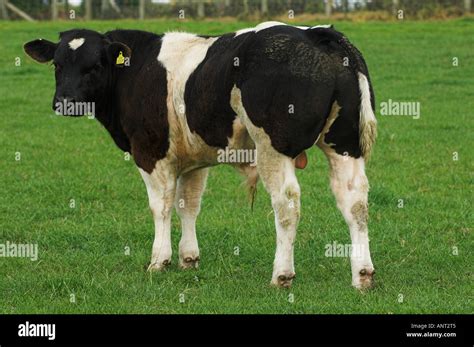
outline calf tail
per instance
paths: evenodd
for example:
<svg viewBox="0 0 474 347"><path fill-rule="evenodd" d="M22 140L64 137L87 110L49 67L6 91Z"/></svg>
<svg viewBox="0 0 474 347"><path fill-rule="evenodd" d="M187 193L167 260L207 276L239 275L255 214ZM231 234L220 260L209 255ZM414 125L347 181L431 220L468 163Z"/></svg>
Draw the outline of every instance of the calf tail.
<svg viewBox="0 0 474 347"><path fill-rule="evenodd" d="M253 210L255 200L257 191L257 185L259 178L258 171L257 173L256 167L248 164L243 164L236 167L239 172L245 177L245 185L247 189L248 195L251 205L251 209Z"/></svg>
<svg viewBox="0 0 474 347"><path fill-rule="evenodd" d="M361 99L360 107L359 130L359 143L362 155L366 161L368 161L377 135L377 123L371 102L371 96L369 82L366 76L362 73L358 71L358 80Z"/></svg>

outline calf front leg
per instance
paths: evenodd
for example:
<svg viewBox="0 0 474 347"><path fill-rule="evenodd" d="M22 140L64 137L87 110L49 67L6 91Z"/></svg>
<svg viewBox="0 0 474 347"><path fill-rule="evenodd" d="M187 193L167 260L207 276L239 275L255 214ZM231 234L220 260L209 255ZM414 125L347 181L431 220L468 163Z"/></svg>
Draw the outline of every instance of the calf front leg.
<svg viewBox="0 0 474 347"><path fill-rule="evenodd" d="M182 268L197 268L199 264L199 251L196 233L196 220L200 210L201 198L204 191L209 170L207 168L192 171L184 174L179 177L175 203L175 208L181 220L182 236L179 245L179 263Z"/></svg>
<svg viewBox="0 0 474 347"><path fill-rule="evenodd" d="M172 247L171 246L171 220L172 208L175 194L176 180L176 173L173 166L165 159L158 161L153 171L148 173L141 169L139 170L145 183L149 199L149 205L153 215L155 227L155 236L153 244L151 261L148 270L153 271L163 270L167 265L171 264Z"/></svg>

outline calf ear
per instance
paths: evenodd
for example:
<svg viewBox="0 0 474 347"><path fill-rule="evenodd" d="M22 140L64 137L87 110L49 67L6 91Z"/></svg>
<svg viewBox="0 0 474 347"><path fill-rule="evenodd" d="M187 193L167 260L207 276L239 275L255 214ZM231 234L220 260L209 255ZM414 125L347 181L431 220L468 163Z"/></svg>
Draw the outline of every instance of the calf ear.
<svg viewBox="0 0 474 347"><path fill-rule="evenodd" d="M58 44L56 44L47 40L37 39L24 44L24 49L27 54L32 58L40 63L44 63L50 61L54 58L54 54Z"/></svg>
<svg viewBox="0 0 474 347"><path fill-rule="evenodd" d="M113 42L108 44L106 48L106 52L109 63L115 66L119 67L128 66L130 65L131 49L126 45L122 43L118 42Z"/></svg>

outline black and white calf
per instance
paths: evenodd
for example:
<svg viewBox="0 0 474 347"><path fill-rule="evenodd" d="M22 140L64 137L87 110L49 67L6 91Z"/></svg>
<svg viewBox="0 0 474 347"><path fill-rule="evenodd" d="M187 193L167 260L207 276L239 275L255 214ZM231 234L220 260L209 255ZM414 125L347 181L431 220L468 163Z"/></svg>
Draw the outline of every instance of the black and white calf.
<svg viewBox="0 0 474 347"><path fill-rule="evenodd" d="M328 26L296 27L276 22L266 22L255 27L217 37L175 32L158 35L142 31L116 30L102 34L88 30L73 30L61 33L59 44L39 39L25 44L25 52L39 62L53 61L56 68L56 91L53 102L54 110L63 102L90 102L95 104L95 115L108 131L119 148L132 154L145 183L155 223L155 231L150 270L161 270L171 263L170 221L173 205L181 219L182 235L179 245L179 263L184 268L197 267L200 256L195 227L209 167L218 164L218 151L223 149L256 150L257 164L232 163L245 174L253 187L259 176L271 197L275 218L277 241L272 283L284 287L290 286L295 275L293 253L296 231L300 215L300 188L295 173L295 167L304 168L306 164L305 150L316 145L324 151L330 163L331 186L339 207L349 227L352 241L362 252L351 257L353 285L358 288L371 287L374 270L370 255L367 224L368 216L368 185L364 160L369 157L376 134L376 120L374 114L374 97L366 65L359 51L340 33Z"/></svg>

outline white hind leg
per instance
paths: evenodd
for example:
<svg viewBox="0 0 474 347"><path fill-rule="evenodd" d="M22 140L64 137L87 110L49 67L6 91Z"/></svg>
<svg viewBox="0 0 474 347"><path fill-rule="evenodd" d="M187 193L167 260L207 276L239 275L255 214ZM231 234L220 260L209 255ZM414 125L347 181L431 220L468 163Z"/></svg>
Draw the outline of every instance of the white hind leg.
<svg viewBox="0 0 474 347"><path fill-rule="evenodd" d="M248 118L240 100L240 91L236 88L233 89L233 106L237 113L242 119L248 131L256 146L257 156L257 171L266 189L270 195L275 218L276 232L276 249L271 284L282 287L290 287L295 276L294 263L294 243L296 235L296 231L300 215L300 188L295 173L294 160L278 152L273 148L269 137L262 128L255 127Z"/></svg>
<svg viewBox="0 0 474 347"><path fill-rule="evenodd" d="M257 169L259 174L266 189L270 195L275 217L276 235L276 249L271 283L277 286L286 287L290 286L295 275L294 264L294 243L296 235L296 231L300 215L300 188L295 173L294 161L290 158L283 155L274 150L269 142L256 143L257 157ZM258 130L263 133L263 130Z"/></svg>
<svg viewBox="0 0 474 347"><path fill-rule="evenodd" d="M349 227L352 244L351 264L352 272L352 283L354 287L361 289L371 287L373 284L374 267L370 256L368 232L368 194L369 186L367 178L365 174L365 163L362 157L356 159L348 156L343 156L338 154L333 150L326 147L324 150L329 161L330 165L330 175L331 187L337 201L337 205Z"/></svg>

